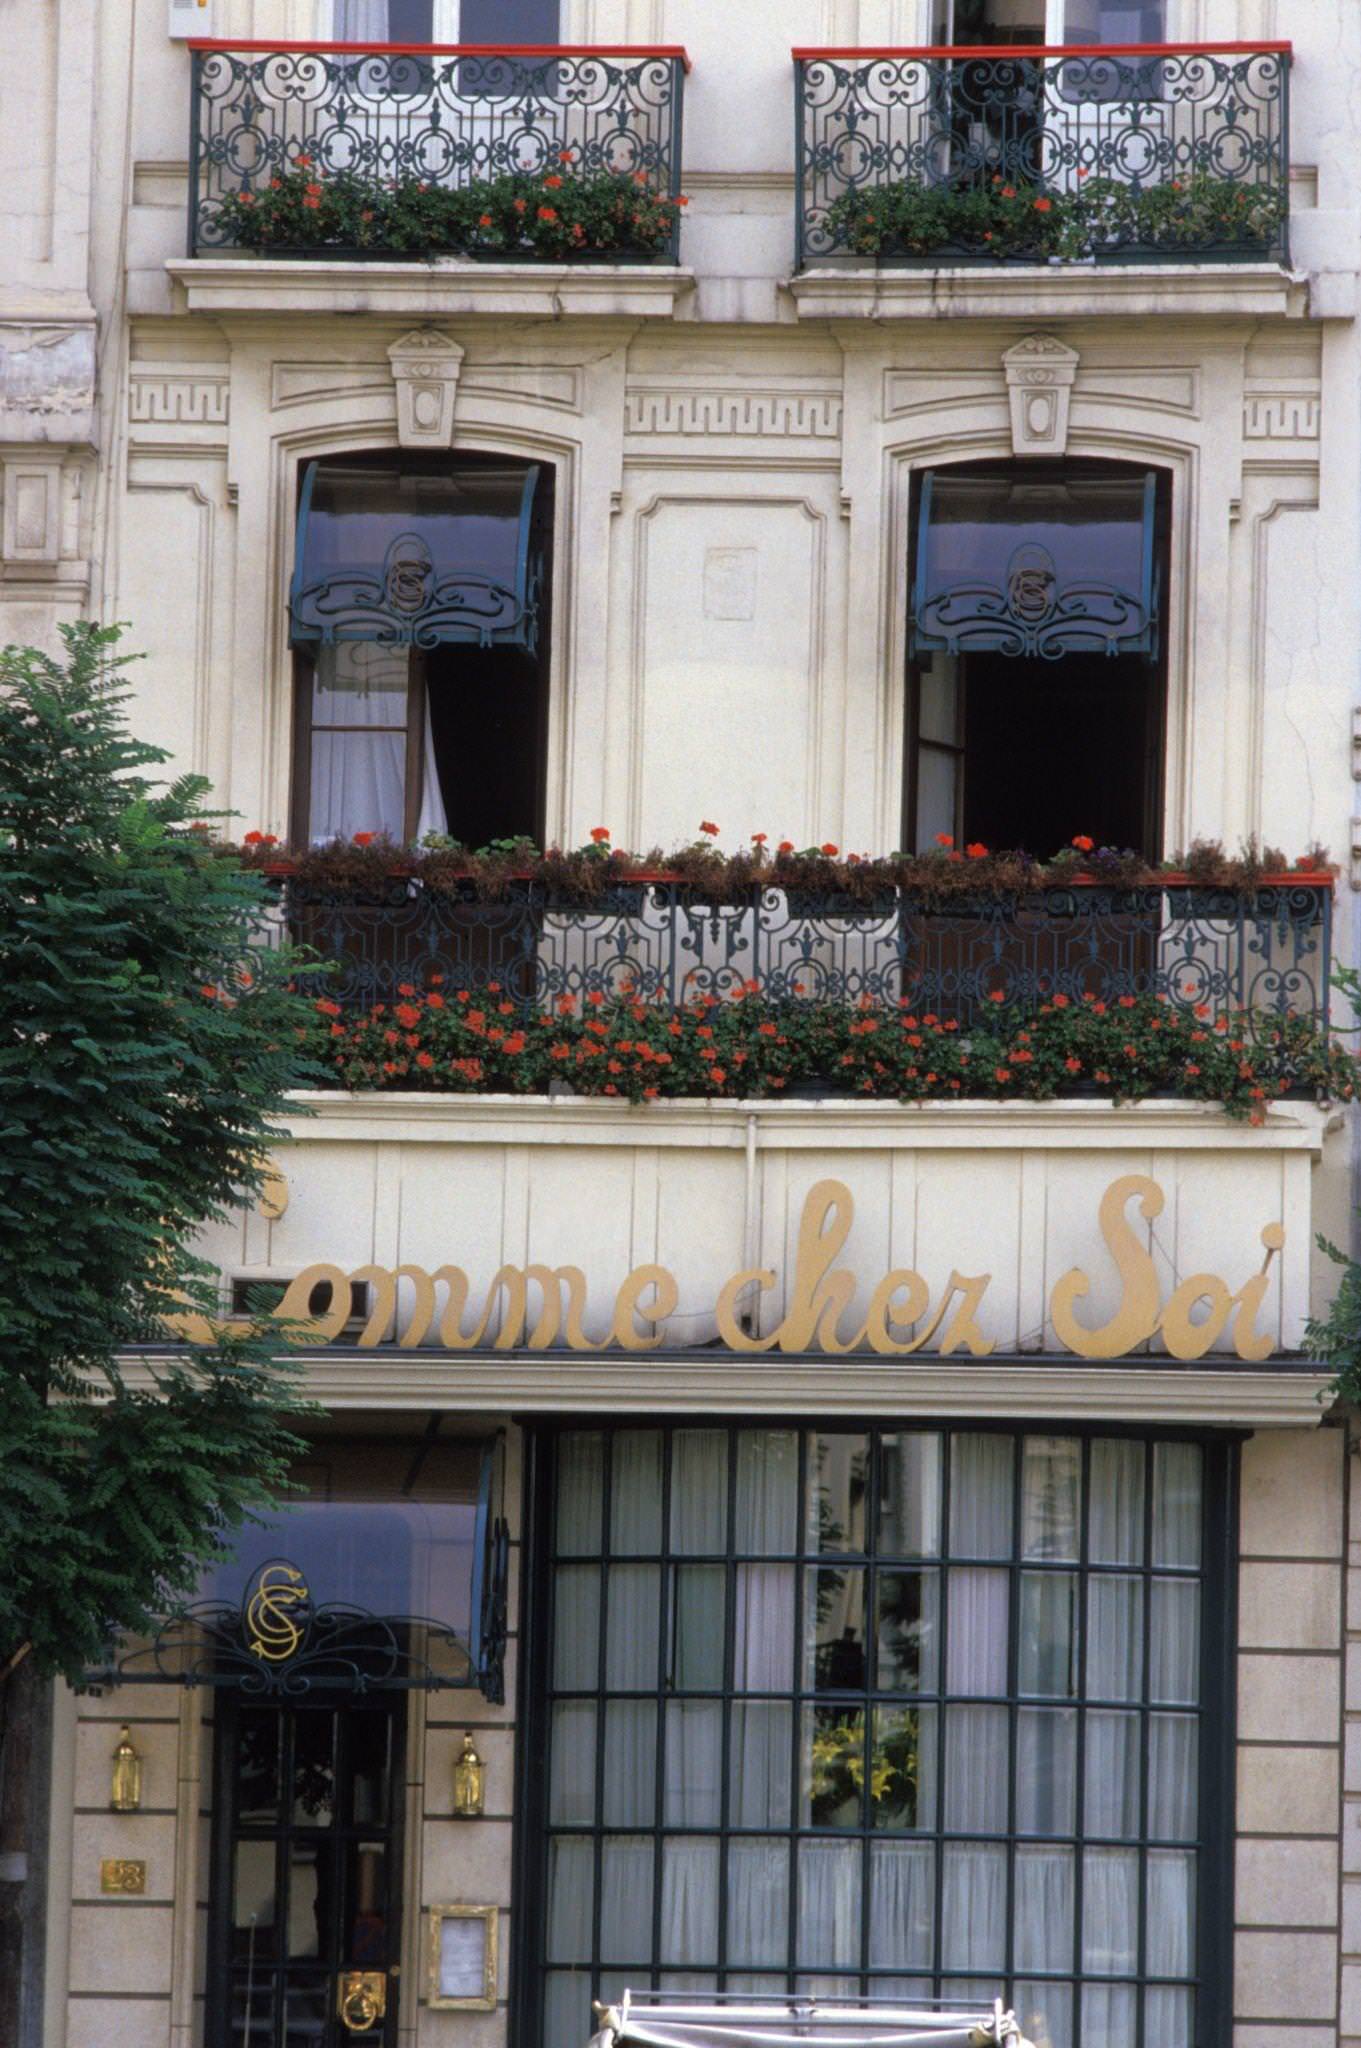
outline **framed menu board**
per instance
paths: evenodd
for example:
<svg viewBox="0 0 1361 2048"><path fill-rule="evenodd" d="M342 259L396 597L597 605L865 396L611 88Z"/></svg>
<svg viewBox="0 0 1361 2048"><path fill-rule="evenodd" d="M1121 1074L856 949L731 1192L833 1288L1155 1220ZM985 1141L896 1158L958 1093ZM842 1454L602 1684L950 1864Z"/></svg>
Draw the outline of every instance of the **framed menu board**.
<svg viewBox="0 0 1361 2048"><path fill-rule="evenodd" d="M496 2006L498 1911L497 1907L454 1903L430 1907L426 2001L433 2008L490 2011Z"/></svg>

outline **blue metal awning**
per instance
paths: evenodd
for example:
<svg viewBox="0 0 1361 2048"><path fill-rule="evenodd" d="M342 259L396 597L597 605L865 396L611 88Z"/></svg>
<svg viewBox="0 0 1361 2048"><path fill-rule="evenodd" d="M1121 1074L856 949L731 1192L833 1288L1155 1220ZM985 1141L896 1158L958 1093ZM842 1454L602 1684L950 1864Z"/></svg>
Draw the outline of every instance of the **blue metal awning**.
<svg viewBox="0 0 1361 2048"><path fill-rule="evenodd" d="M375 464L338 458L306 464L299 506L295 563L290 593L291 639L296 646L362 640L427 647L449 644L537 649L545 528L539 466L505 463L436 467L427 462Z"/></svg>

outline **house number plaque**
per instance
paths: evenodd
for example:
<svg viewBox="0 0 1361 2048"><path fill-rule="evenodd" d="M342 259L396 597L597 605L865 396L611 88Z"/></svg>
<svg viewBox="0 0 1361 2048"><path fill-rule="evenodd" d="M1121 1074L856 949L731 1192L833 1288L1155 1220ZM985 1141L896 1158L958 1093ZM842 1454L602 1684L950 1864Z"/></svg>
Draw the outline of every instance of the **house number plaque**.
<svg viewBox="0 0 1361 2048"><path fill-rule="evenodd" d="M100 1867L100 1888L102 1893L129 1896L145 1895L147 1870L145 1861L120 1858L102 1859Z"/></svg>

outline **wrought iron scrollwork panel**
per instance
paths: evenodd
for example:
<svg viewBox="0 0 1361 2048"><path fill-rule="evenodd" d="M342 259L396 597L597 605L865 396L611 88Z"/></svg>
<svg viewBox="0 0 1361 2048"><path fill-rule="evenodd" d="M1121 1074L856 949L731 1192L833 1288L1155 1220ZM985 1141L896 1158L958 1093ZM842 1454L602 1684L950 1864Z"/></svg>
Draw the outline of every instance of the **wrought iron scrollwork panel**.
<svg viewBox="0 0 1361 2048"><path fill-rule="evenodd" d="M525 883L511 900L483 902L400 878L379 894L359 901L295 882L284 884L285 919L294 938L341 967L317 986L348 1009L394 1000L402 984L421 985L437 974L445 993L493 997L525 1014L597 995L679 1005L707 995L723 1000L752 985L771 1001L907 1003L970 1026L1002 999L1032 1007L1056 994L1103 999L1148 992L1185 1007L1206 1004L1215 1016L1242 1007L1327 1021L1331 897L1320 887L1265 887L1247 894L1181 884L1136 888L1054 887L1015 897L964 897L930 904L894 893L866 905L766 888L744 903L707 906L675 882L618 885L584 908L551 903L538 885Z"/></svg>
<svg viewBox="0 0 1361 2048"><path fill-rule="evenodd" d="M451 187L510 174L559 174L569 161L573 174L640 175L653 188L674 197L680 189L679 138L683 66L677 57L642 52L635 58L577 54L544 57L509 51L468 55L330 50L252 52L216 49L195 52L190 254L231 246L232 233L220 215L227 195L256 194L306 160L321 178L347 173L382 181L422 180ZM675 261L677 230L663 256Z"/></svg>
<svg viewBox="0 0 1361 2048"><path fill-rule="evenodd" d="M1053 254L1036 221L1031 251L1023 231L1002 233L962 208L928 248L891 235L876 249L855 238L846 195L903 185L962 198L1011 185L1046 208L1079 197L1090 180L1101 190L1083 245L1061 251L1095 260L1284 259L1288 170L1288 53L1275 50L1232 52L1169 46L1158 53L991 57L957 56L806 57L797 64L799 179L799 264L870 252L887 261L981 261Z"/></svg>

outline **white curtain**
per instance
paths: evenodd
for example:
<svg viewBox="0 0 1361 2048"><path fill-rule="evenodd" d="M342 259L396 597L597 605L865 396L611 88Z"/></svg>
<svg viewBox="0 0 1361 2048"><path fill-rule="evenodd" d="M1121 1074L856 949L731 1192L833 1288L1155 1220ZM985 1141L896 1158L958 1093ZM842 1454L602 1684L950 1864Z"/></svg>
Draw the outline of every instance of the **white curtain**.
<svg viewBox="0 0 1361 2048"><path fill-rule="evenodd" d="M612 1564L608 1573L605 1677L608 1691L656 1692L659 1682L660 1568L656 1565Z"/></svg>
<svg viewBox="0 0 1361 2048"><path fill-rule="evenodd" d="M549 1891L547 1921L547 1957L550 1962L588 1963L590 1959L593 1894L593 1843L589 1838L564 1837L551 1840L549 1854Z"/></svg>
<svg viewBox="0 0 1361 2048"><path fill-rule="evenodd" d="M805 1839L799 1846L798 1960L806 1966L837 1969L858 1967L860 1952L861 1906L861 1854L859 1844Z"/></svg>
<svg viewBox="0 0 1361 2048"><path fill-rule="evenodd" d="M942 1963L948 1968L994 1972L1005 1966L1006 1928L1006 1849L991 1843L948 1843L943 1850L942 1894Z"/></svg>
<svg viewBox="0 0 1361 2048"><path fill-rule="evenodd" d="M1143 1563L1145 1450L1139 1442L1099 1439L1092 1444L1090 1471L1089 1559L1092 1564L1139 1564Z"/></svg>
<svg viewBox="0 0 1361 2048"><path fill-rule="evenodd" d="M793 1431L746 1430L738 1433L736 1453L736 1484L734 1546L738 1553L783 1554L795 1550L798 1521L797 1483L798 1469L798 1440Z"/></svg>
<svg viewBox="0 0 1361 2048"><path fill-rule="evenodd" d="M718 1956L719 1844L716 1838L666 1838L662 1851L662 1893L660 1934L661 1962L671 1964L713 1965Z"/></svg>
<svg viewBox="0 0 1361 2048"><path fill-rule="evenodd" d="M605 1827L651 1827L655 1820L657 1705L655 1700L609 1700L605 1707L605 1759L602 1814Z"/></svg>
<svg viewBox="0 0 1361 2048"><path fill-rule="evenodd" d="M952 1554L958 1557L1008 1559L1012 1550L1012 1438L998 1435L957 1435L952 1444L950 1529Z"/></svg>
<svg viewBox="0 0 1361 2048"><path fill-rule="evenodd" d="M1157 1566L1199 1566L1201 1553L1202 1485L1202 1452L1197 1444L1158 1444L1154 1452L1153 1563Z"/></svg>
<svg viewBox="0 0 1361 2048"><path fill-rule="evenodd" d="M742 1837L731 1840L727 1849L728 1955L732 1962L755 1967L783 1964L787 1948L789 1896L789 1845L783 1840Z"/></svg>
<svg viewBox="0 0 1361 2048"><path fill-rule="evenodd" d="M406 650L362 641L348 641L318 648L312 687L309 839L315 844L363 831L385 833L399 844L405 839L406 730L408 711L408 656Z"/></svg>
<svg viewBox="0 0 1361 2048"><path fill-rule="evenodd" d="M663 1817L669 1826L718 1826L721 1816L722 1742L723 1734L721 1701L669 1701L666 1710L666 1776Z"/></svg>
<svg viewBox="0 0 1361 2048"><path fill-rule="evenodd" d="M785 1702L738 1701L731 1708L730 1760L730 1816L733 1825L744 1827L775 1827L787 1825L790 1821L792 1708Z"/></svg>
<svg viewBox="0 0 1361 2048"><path fill-rule="evenodd" d="M794 1683L795 1618L794 1567L785 1565L744 1564L736 1568L734 1686L740 1692L788 1691ZM794 1549L797 1530L797 1438L793 1432L741 1431L737 1440L734 1546L737 1552L768 1556Z"/></svg>
<svg viewBox="0 0 1361 2048"><path fill-rule="evenodd" d="M724 1548L727 1498L727 1470L726 1437L723 1431L683 1430L676 1432L672 1444L670 1545L674 1554L721 1554Z"/></svg>
<svg viewBox="0 0 1361 2048"><path fill-rule="evenodd" d="M662 1442L659 1431L623 1431L612 1437L611 1490L611 1550L616 1553L656 1553L661 1548Z"/></svg>
<svg viewBox="0 0 1361 2048"><path fill-rule="evenodd" d="M1020 1708L1017 1719L1016 1822L1020 1833L1065 1835L1075 1833L1077 1715L1071 1708Z"/></svg>
<svg viewBox="0 0 1361 2048"><path fill-rule="evenodd" d="M1097 1975L1133 1975L1137 1966L1137 1940L1139 1857L1137 1850L1094 1846L1084 1852L1083 1968Z"/></svg>
<svg viewBox="0 0 1361 2048"><path fill-rule="evenodd" d="M928 1842L875 1842L871 1848L869 1961L872 1967L929 1968L932 1960L935 1895L935 1866L933 1845Z"/></svg>
<svg viewBox="0 0 1361 2048"><path fill-rule="evenodd" d="M1078 1556L1077 1524L1080 1481L1080 1448L1076 1440L1058 1437L1029 1437L1024 1440L1022 1472L1022 1556L1058 1561L1076 1561Z"/></svg>
<svg viewBox="0 0 1361 2048"><path fill-rule="evenodd" d="M602 1962L620 1965L646 1964L652 1952L653 1846L651 1837L607 1836L602 1844L600 1940Z"/></svg>
<svg viewBox="0 0 1361 2048"><path fill-rule="evenodd" d="M603 1494L603 1439L599 1432L569 1432L560 1441L557 1460L556 1546L559 1553L588 1555L599 1552L601 1529L601 1502Z"/></svg>
<svg viewBox="0 0 1361 2048"><path fill-rule="evenodd" d="M1014 1937L1015 1962L1017 1969L1062 1972L1072 1968L1075 1882L1074 1853L1071 1849L1038 1845L1022 1846L1016 1849L1015 1880Z"/></svg>
<svg viewBox="0 0 1361 2048"><path fill-rule="evenodd" d="M549 1821L558 1825L591 1825L596 1815L594 1794L597 1708L593 1701L558 1701L553 1707L550 1759Z"/></svg>
<svg viewBox="0 0 1361 2048"><path fill-rule="evenodd" d="M594 1564L558 1565L555 1574L553 1681L555 1689L563 1691L593 1691L598 1683L600 1566Z"/></svg>
<svg viewBox="0 0 1361 2048"><path fill-rule="evenodd" d="M892 1557L936 1556L940 1546L941 1440L939 1434L922 1432L885 1433L880 1445L880 1488L878 1539L880 1555Z"/></svg>

